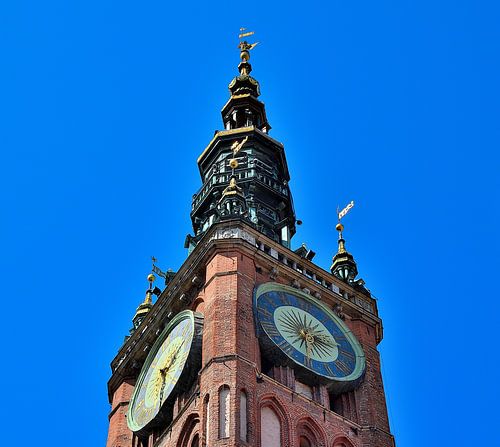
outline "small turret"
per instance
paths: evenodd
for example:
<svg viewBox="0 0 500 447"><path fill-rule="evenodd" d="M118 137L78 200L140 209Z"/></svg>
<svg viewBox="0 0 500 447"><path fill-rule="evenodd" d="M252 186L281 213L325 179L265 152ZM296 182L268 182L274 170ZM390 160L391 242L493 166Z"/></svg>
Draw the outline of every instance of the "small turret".
<svg viewBox="0 0 500 447"><path fill-rule="evenodd" d="M259 82L250 75L252 68L251 64L248 62L250 58L250 52L258 43L251 44L246 41L241 41L238 46L240 50L240 57L241 61L238 66L239 75L234 78L229 84L230 98L221 111L223 121L225 129L228 130L246 127L253 126L266 133L271 129L267 119L264 105L261 101L257 99L260 95L260 89ZM240 34L240 38L243 36L253 35L253 32Z"/></svg>
<svg viewBox="0 0 500 447"><path fill-rule="evenodd" d="M132 320L133 326L130 332L131 335L139 326L151 309L153 305L152 299L153 291L153 282L157 279L152 273L148 275L147 279L149 283L149 287L146 292L144 300L138 307L134 316Z"/></svg>
<svg viewBox="0 0 500 447"><path fill-rule="evenodd" d="M342 234L344 227L340 222L336 225L336 229L339 233L338 244L338 250L333 258L333 262L330 270L333 275L347 283L353 283L355 278L358 274L356 262L355 262L353 257L345 248L345 241Z"/></svg>

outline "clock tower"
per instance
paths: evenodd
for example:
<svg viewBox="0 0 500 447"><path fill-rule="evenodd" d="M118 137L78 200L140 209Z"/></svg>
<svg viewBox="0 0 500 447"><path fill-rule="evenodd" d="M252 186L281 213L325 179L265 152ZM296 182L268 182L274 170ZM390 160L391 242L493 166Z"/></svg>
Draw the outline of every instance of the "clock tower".
<svg viewBox="0 0 500 447"><path fill-rule="evenodd" d="M297 224L289 182L290 178L283 145L269 135L270 127L260 95L260 85L251 75L250 52L255 45L241 40L239 73L229 84L230 98L222 109L223 130L218 131L197 159L202 185L192 199L191 217L194 233L186 237L187 259L177 272L162 273L155 265L153 271L165 279L165 287L154 286L155 275L148 275L149 288L133 319L133 328L111 364L112 374L107 386L111 405L107 447L209 447L228 446L291 447L391 447L395 443L389 427L377 345L382 339L382 324L375 301L358 275L356 261L346 249L339 213L338 249L329 272L313 263L314 253L305 246L292 250L291 243ZM243 33L243 38L254 33Z"/></svg>

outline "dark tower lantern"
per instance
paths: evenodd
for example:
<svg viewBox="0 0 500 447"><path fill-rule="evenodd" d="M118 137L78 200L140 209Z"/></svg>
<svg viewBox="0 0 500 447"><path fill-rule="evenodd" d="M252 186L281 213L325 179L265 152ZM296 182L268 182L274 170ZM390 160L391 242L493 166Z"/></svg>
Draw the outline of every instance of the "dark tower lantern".
<svg viewBox="0 0 500 447"><path fill-rule="evenodd" d="M229 84L230 97L221 112L225 130L217 131L214 137L198 159L198 165L203 185L193 197L191 216L194 231L194 235L187 235L185 246L191 251L209 228L215 223L223 220L242 219L267 236L285 246L290 248L290 241L296 230L296 220L291 193L288 184L290 179L283 144L270 137L268 133L271 128L267 120L264 104L258 99L260 92L259 82L249 75L253 68L249 62L250 52L256 45L244 41L239 44L241 61L238 66L239 74Z"/></svg>

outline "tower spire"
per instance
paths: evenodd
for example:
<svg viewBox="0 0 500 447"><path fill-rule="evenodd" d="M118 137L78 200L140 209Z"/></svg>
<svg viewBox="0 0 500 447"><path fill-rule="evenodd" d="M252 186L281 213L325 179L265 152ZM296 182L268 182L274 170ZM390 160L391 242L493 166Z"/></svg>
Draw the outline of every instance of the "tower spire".
<svg viewBox="0 0 500 447"><path fill-rule="evenodd" d="M259 42L251 44L245 40L241 40L238 46L240 50L240 58L242 62L239 64L238 68L240 72L240 75L244 76L248 76L252 69L251 65L247 62L250 58L250 52ZM254 32L245 32L247 28L240 28L240 32L239 37L241 39L250 36L254 34Z"/></svg>
<svg viewBox="0 0 500 447"><path fill-rule="evenodd" d="M223 221L240 220L253 227L273 240L289 248L290 241L296 230L296 219L289 184L290 178L283 144L267 135L271 127L268 123L264 103L257 98L261 95L258 81L250 75L252 68L249 62L250 56L257 43L250 43L244 38L253 36L254 32L241 28L239 36L240 61L238 67L239 72L229 84L230 97L221 112L224 130L216 131L214 137L197 160L203 184L202 188L193 196L191 215L195 236L187 235L184 246L192 251L210 227Z"/></svg>
<svg viewBox="0 0 500 447"><path fill-rule="evenodd" d="M149 283L149 287L146 291L145 297L142 303L138 307L134 316L132 320L133 324L133 327L130 332L133 333L139 326L145 317L151 309L153 305L152 299L153 289L153 283L156 279L155 275L151 273L146 277Z"/></svg>
<svg viewBox="0 0 500 447"><path fill-rule="evenodd" d="M353 283L358 273L356 263L352 255L345 249L345 240L343 237L344 226L342 225L341 220L349 211L354 205L354 201L351 201L341 212L337 212L338 222L335 229L338 231L338 248L337 252L333 258L333 262L330 271L331 269L332 274L342 280L348 283Z"/></svg>
<svg viewBox="0 0 500 447"><path fill-rule="evenodd" d="M271 128L267 121L264 104L257 99L260 95L260 87L258 81L251 76L252 68L251 64L249 63L250 53L258 43L250 43L242 38L253 35L254 31L246 32L246 28L240 28L240 32L239 36L240 40L238 47L240 51L240 62L238 66L239 75L232 80L229 85L231 96L229 100L223 108L222 113L225 129L227 130L244 127L254 126L266 133Z"/></svg>

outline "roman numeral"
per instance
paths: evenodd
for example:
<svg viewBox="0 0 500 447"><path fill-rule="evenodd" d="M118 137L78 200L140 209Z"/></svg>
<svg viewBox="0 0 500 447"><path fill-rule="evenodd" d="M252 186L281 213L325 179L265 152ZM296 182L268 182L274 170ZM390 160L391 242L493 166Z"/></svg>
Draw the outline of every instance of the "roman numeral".
<svg viewBox="0 0 500 447"><path fill-rule="evenodd" d="M328 373L331 377L335 377L335 373L334 372L330 366L329 364L325 364L325 367Z"/></svg>
<svg viewBox="0 0 500 447"><path fill-rule="evenodd" d="M271 323L267 322L261 322L262 326L268 334L268 335L273 336L279 336L280 334L276 327Z"/></svg>
<svg viewBox="0 0 500 447"><path fill-rule="evenodd" d="M340 354L346 357L351 360L354 360L355 358L355 357L352 353L341 348L339 350L339 354Z"/></svg>
<svg viewBox="0 0 500 447"><path fill-rule="evenodd" d="M286 340L282 340L277 344L280 348L281 349L287 353L290 354L293 352L293 349Z"/></svg>
<svg viewBox="0 0 500 447"><path fill-rule="evenodd" d="M345 374L347 375L350 373L351 369L343 362L339 359L337 359L335 363L338 368Z"/></svg>

